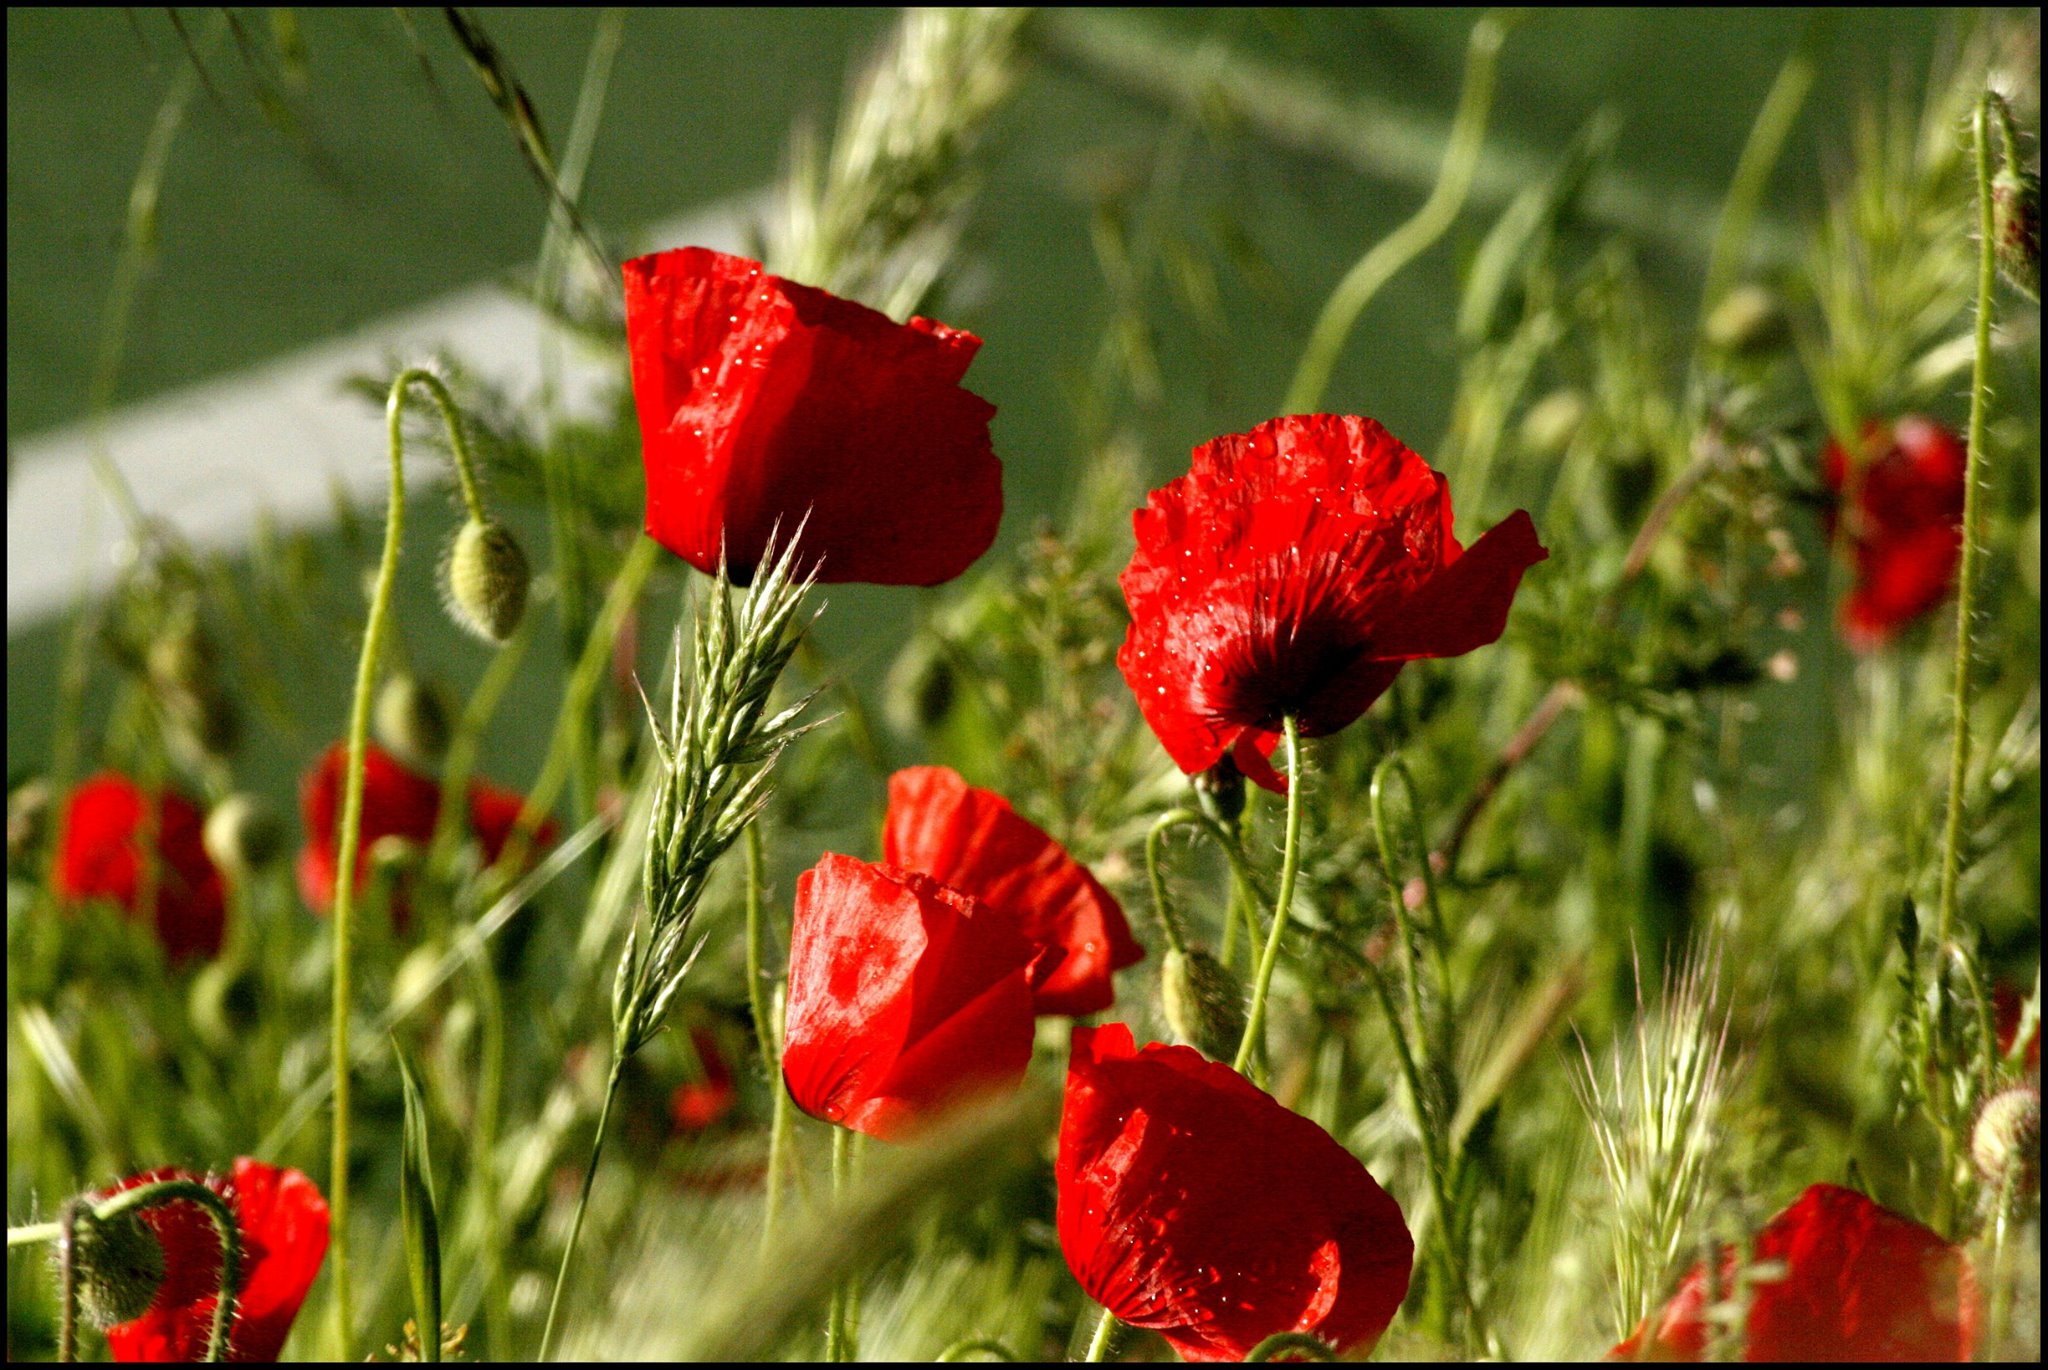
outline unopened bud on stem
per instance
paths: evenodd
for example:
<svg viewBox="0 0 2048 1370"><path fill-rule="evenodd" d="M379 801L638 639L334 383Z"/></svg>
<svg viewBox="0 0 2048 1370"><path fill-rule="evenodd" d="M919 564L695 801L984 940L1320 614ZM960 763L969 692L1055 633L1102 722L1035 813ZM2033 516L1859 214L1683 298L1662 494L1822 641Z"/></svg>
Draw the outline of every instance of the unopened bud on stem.
<svg viewBox="0 0 2048 1370"><path fill-rule="evenodd" d="M93 1325L103 1330L140 1317L149 1307L165 1276L165 1255L161 1241L137 1213L130 1211L103 1222L94 1217L89 1201L79 1203L72 1227L72 1258L77 1277L79 1309Z"/></svg>
<svg viewBox="0 0 2048 1370"><path fill-rule="evenodd" d="M2032 1199L2038 1191L2041 1132L2041 1103L2038 1091L2028 1086L2013 1086L1993 1096L1981 1109L1972 1136L1972 1157L1982 1179L2015 1202Z"/></svg>
<svg viewBox="0 0 2048 1370"><path fill-rule="evenodd" d="M207 816L202 832L202 840L207 853L217 866L239 878L267 866L281 852L284 836L282 826L267 803L247 793L234 793L219 802Z"/></svg>
<svg viewBox="0 0 2048 1370"><path fill-rule="evenodd" d="M374 720L377 736L393 753L415 770L435 771L447 752L453 728L445 697L438 687L409 673L400 673L389 679L379 693L375 706Z"/></svg>
<svg viewBox="0 0 2048 1370"><path fill-rule="evenodd" d="M1185 951L1169 950L1162 961L1161 980L1164 1014L1176 1037L1214 1059L1228 1061L1234 1054L1244 1033L1246 1016L1243 987L1235 975L1206 950L1191 947Z"/></svg>
<svg viewBox="0 0 2048 1370"><path fill-rule="evenodd" d="M495 521L472 518L465 522L452 542L446 562L446 591L451 612L461 624L489 642L502 643L510 638L523 618L531 578L526 557L510 531Z"/></svg>

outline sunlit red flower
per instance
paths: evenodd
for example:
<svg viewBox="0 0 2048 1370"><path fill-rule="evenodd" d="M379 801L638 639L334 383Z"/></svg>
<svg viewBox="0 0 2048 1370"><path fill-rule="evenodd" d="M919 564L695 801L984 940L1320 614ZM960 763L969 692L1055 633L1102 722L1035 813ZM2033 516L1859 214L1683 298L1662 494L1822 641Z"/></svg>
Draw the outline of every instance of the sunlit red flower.
<svg viewBox="0 0 2048 1370"><path fill-rule="evenodd" d="M156 804L128 777L106 771L84 782L72 793L64 814L55 870L56 893L69 900L108 899L138 918L147 916L146 900L153 900L155 933L173 960L217 954L222 944L225 907L222 877L202 845L203 814L194 803L173 791L159 791Z"/></svg>
<svg viewBox="0 0 2048 1370"><path fill-rule="evenodd" d="M1139 1051L1128 1027L1075 1028L1056 1165L1059 1237L1068 1266L1087 1293L1124 1323L1159 1331L1187 1360L1239 1359L1268 1336L1282 1332L1311 1333L1340 1351L1368 1351L1391 1321L1408 1289L1414 1247L1398 1206L1357 1160L1311 1120L1289 1111L1234 1071L1185 1046L1150 1045Z"/></svg>
<svg viewBox="0 0 2048 1370"><path fill-rule="evenodd" d="M1357 719L1389 686L1406 660L1459 655L1497 640L1524 570L1547 556L1527 515L1518 510L1466 550L1455 540L1447 482L1371 418L1310 414L1269 420L1246 434L1220 437L1195 449L1189 474L1154 492L1134 517L1137 549L1121 580L1133 620L1117 661L1149 724L1183 772L1198 774L1229 755L1245 774L1270 790L1285 787L1267 759L1280 739L1283 717L1293 715L1306 737L1337 732Z"/></svg>
<svg viewBox="0 0 2048 1370"><path fill-rule="evenodd" d="M1093 875L1045 832L1016 813L1004 797L970 785L950 768L930 766L899 770L891 779L883 842L884 862L923 874L979 900L1037 944L1062 947L1065 956L1037 991L1035 1005L1040 1014L1082 1015L1108 1008L1114 999L1112 973L1142 959L1144 953L1131 934L1119 904Z"/></svg>
<svg viewBox="0 0 2048 1370"><path fill-rule="evenodd" d="M1830 530L1839 529L1848 543L1856 569L1856 584L1839 609L1843 636L1860 652L1883 646L1905 625L1937 608L1946 599L1961 556L1961 526L1965 498L1966 448L1960 438L1926 417L1909 414L1890 425L1873 422L1864 427L1864 460L1854 463L1838 442L1830 441L1823 454L1822 471L1828 486L1848 504L1831 512Z"/></svg>
<svg viewBox="0 0 2048 1370"><path fill-rule="evenodd" d="M243 1362L275 1362L324 1258L329 1240L329 1207L312 1181L298 1170L278 1168L244 1157L236 1160L229 1177L203 1176L203 1182L226 1200L240 1230L240 1286L229 1339L229 1360ZM148 1309L139 1317L108 1329L107 1338L116 1361L197 1362L205 1357L220 1277L219 1242L211 1220L200 1206L182 1201L145 1210L142 1217L163 1244L165 1277ZM161 1169L121 1181L117 1192L157 1180L202 1178L178 1169Z"/></svg>
<svg viewBox="0 0 2048 1370"><path fill-rule="evenodd" d="M736 1103L737 1091L732 1071L719 1048L715 1033L706 1027L698 1026L691 1029L691 1039L702 1070L701 1078L683 1084L674 1091L670 1103L671 1120L676 1131L690 1133L705 1131L724 1119Z"/></svg>
<svg viewBox="0 0 2048 1370"><path fill-rule="evenodd" d="M700 248L681 248L628 261L624 266L626 319L633 386L643 439L648 535L708 574L716 570L723 541L733 578L747 580L778 522L786 536L804 521L802 540L826 582L935 585L958 575L990 546L1002 514L1001 469L988 436L994 407L959 384L981 343L974 335L917 317L902 325L867 307L769 274L753 261Z"/></svg>
<svg viewBox="0 0 2048 1370"><path fill-rule="evenodd" d="M1952 1361L1972 1358L1977 1318L1973 1273L1966 1253L1919 1224L1892 1213L1855 1191L1818 1183L1764 1227L1754 1243L1753 1263L1783 1265L1780 1276L1753 1282L1745 1327L1744 1359L1751 1361ZM1707 1271L1703 1262L1686 1276L1673 1300L1612 1352L1613 1358L1699 1361L1707 1350ZM1733 1290L1738 1256L1732 1248L1723 1254L1722 1288Z"/></svg>
<svg viewBox="0 0 2048 1370"><path fill-rule="evenodd" d="M1006 920L975 900L921 875L829 853L797 880L790 958L784 1078L794 1102L811 1115L888 1140L907 1134L963 1096L1014 1085L1028 1066L1033 1040L1033 980L1059 953L1034 946Z"/></svg>
<svg viewBox="0 0 2048 1370"><path fill-rule="evenodd" d="M371 846L383 837L397 837L425 845L432 838L441 801L438 781L414 773L380 747L370 743L365 752L363 804L356 876L359 888L369 869ZM339 830L347 755L346 744L336 743L323 753L301 782L301 812L308 839L296 862L300 892L309 906L323 913L332 907L338 870ZM469 787L469 824L487 862L495 862L508 844L524 801L519 794L479 781ZM533 837L536 848L552 843L557 833L552 821L544 821Z"/></svg>

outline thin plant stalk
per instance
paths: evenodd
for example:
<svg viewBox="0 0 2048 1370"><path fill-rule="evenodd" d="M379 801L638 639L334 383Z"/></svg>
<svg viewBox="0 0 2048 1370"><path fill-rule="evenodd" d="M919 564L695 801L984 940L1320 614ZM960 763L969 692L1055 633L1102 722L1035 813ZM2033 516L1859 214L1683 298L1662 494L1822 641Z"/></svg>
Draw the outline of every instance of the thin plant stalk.
<svg viewBox="0 0 2048 1370"><path fill-rule="evenodd" d="M777 1124L784 1109L780 1063L765 967L766 920L765 907L765 859L759 821L748 825L744 838L746 853L746 950L749 1005L763 1068L775 1099L773 1107L778 1118L771 1120L769 1165L766 1177L762 1245L764 1252L772 1240L779 1216L782 1159Z"/></svg>
<svg viewBox="0 0 2048 1370"><path fill-rule="evenodd" d="M1358 259L1332 292L1315 323L1281 407L1284 414L1310 413L1321 403L1337 359L1363 311L1386 284L1441 238L1454 222L1467 197L1480 156L1494 93L1498 54L1514 16L1496 11L1482 17L1471 32L1461 95L1436 183L1420 210Z"/></svg>
<svg viewBox="0 0 2048 1370"><path fill-rule="evenodd" d="M1119 1324L1113 1313L1104 1308L1085 1358L1086 1363L1100 1363L1108 1357Z"/></svg>
<svg viewBox="0 0 2048 1370"><path fill-rule="evenodd" d="M561 1298L586 1211L608 1126L609 1117L622 1076L624 1060L615 1055L609 1075L592 1145L550 1301L537 1359L544 1362L548 1359L553 1342Z"/></svg>
<svg viewBox="0 0 2048 1370"><path fill-rule="evenodd" d="M853 1341L851 1275L842 1275L834 1284L828 1315L826 1357L827 1362L840 1363L853 1360L856 1353ZM831 1170L833 1202L835 1206L844 1204L849 1185L851 1138L853 1134L846 1128L836 1126L833 1133Z"/></svg>
<svg viewBox="0 0 2048 1370"><path fill-rule="evenodd" d="M1271 928L1258 965L1244 1033L1232 1067L1240 1073L1245 1072L1262 1034L1267 996L1288 918L1300 856L1301 799L1302 773L1298 722L1291 714L1282 720L1288 766L1288 786L1282 868Z"/></svg>
<svg viewBox="0 0 2048 1370"><path fill-rule="evenodd" d="M329 1194L334 1301L334 1336L336 1356L349 1359L351 1316L348 1228L349 1206L348 1161L350 1102L349 1014L352 998L351 924L360 844L369 717L381 650L388 629L404 524L403 422L405 397L413 384L426 388L442 413L462 496L471 518L485 520L469 453L452 398L438 376L415 367L400 373L392 383L386 405L391 483L384 542L351 703L343 805L332 916L333 938L332 1065L334 1076L334 1116Z"/></svg>
<svg viewBox="0 0 2048 1370"><path fill-rule="evenodd" d="M1988 408L1996 238L1991 190L1990 97L1988 92L1979 98L1973 119L1979 227L1979 258L1971 397L1967 437L1961 557L1957 585L1957 630L1953 668L1954 719L1946 819L1943 834L1943 859L1936 925L1937 944L1946 946L1953 929L1960 873L1965 780L1969 755L1969 698L1972 685L1972 638L1979 561L1978 500Z"/></svg>

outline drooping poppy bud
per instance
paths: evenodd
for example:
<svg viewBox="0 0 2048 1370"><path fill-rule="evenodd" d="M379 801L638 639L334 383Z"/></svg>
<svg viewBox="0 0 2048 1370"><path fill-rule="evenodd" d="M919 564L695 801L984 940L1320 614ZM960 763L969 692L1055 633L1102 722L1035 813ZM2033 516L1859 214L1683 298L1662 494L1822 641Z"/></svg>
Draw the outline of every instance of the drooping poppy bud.
<svg viewBox="0 0 2048 1370"><path fill-rule="evenodd" d="M222 1197L235 1217L240 1237L240 1276L229 1340L228 1360L275 1361L324 1259L329 1239L329 1208L315 1185L303 1173L239 1157L228 1176L199 1177L178 1169L155 1170L120 1182L114 1192L165 1179L199 1180ZM220 1275L220 1242L211 1218L196 1203L176 1202L146 1208L140 1216L161 1246L164 1274L145 1310L109 1328L106 1336L115 1361L201 1361L207 1348Z"/></svg>
<svg viewBox="0 0 2048 1370"><path fill-rule="evenodd" d="M1170 949L1162 959L1161 986L1165 1018L1177 1038L1215 1060L1231 1059L1242 1041L1246 1025L1245 991L1239 979L1213 955L1200 948L1191 947L1185 951Z"/></svg>
<svg viewBox="0 0 2048 1370"><path fill-rule="evenodd" d="M1857 583L1840 608L1841 633L1855 650L1865 652L1884 646L1906 625L1937 608L1946 599L1960 560L1967 455L1962 439L1927 418L1910 414L1889 425L1874 422L1864 425L1862 459L1853 463L1839 443L1830 441L1822 456L1822 475L1832 491L1848 497L1829 512L1830 533L1839 528L1853 555Z"/></svg>
<svg viewBox="0 0 2048 1370"><path fill-rule="evenodd" d="M530 572L526 556L513 534L500 522L473 518L466 520L451 543L446 559L445 591L450 609L457 622L485 641L502 643L509 639L523 618L530 584Z"/></svg>
<svg viewBox="0 0 2048 1370"><path fill-rule="evenodd" d="M2011 284L2029 299L2039 301L2040 234L2039 217L2040 182L2037 174L2024 168L2007 165L1996 174L1991 185L1994 233L1994 254L1999 268Z"/></svg>
<svg viewBox="0 0 2048 1370"><path fill-rule="evenodd" d="M1280 741L1283 718L1293 716L1305 737L1336 733L1363 715L1409 660L1460 655L1497 640L1524 570L1547 556L1526 513L1516 512L1466 550L1455 540L1446 481L1372 419L1311 414L1273 419L1245 434L1220 437L1194 450L1190 474L1154 491L1133 518L1138 548L1120 579L1133 619L1117 661L1148 723L1183 772L1198 774L1228 754L1246 776L1272 791L1286 787L1267 759Z"/></svg>
<svg viewBox="0 0 2048 1370"><path fill-rule="evenodd" d="M1016 1085L1029 1062L1033 1040L1032 974L1050 956L983 903L922 875L830 853L797 880L790 954L783 1075L793 1100L810 1115L887 1140L902 1138L965 1097Z"/></svg>
<svg viewBox="0 0 2048 1370"><path fill-rule="evenodd" d="M156 1235L134 1211L103 1221L95 1217L87 1204L73 1217L71 1261L76 1272L79 1309L91 1324L103 1331L140 1316L148 1309L165 1277L165 1250Z"/></svg>
<svg viewBox="0 0 2048 1370"><path fill-rule="evenodd" d="M65 810L53 883L59 895L69 900L108 899L139 919L153 911L156 935L173 961L218 954L225 924L225 898L220 874L203 845L201 810L187 798L167 790L150 797L125 776L105 771L76 788Z"/></svg>
<svg viewBox="0 0 2048 1370"><path fill-rule="evenodd" d="M886 864L918 872L978 900L1034 944L1060 948L1064 955L1034 995L1037 1013L1078 1015L1105 1010L1114 999L1113 973L1144 957L1115 898L1049 835L1017 813L1003 796L967 784L955 770L927 765L898 771L891 777L882 851Z"/></svg>
<svg viewBox="0 0 2048 1370"><path fill-rule="evenodd" d="M266 801L247 793L234 793L217 803L207 816L202 833L204 848L219 868L242 877L268 866L281 852L284 839L283 827Z"/></svg>
<svg viewBox="0 0 2048 1370"><path fill-rule="evenodd" d="M1241 1359L1264 1338L1280 1332L1307 1332L1341 1352L1369 1350L1390 1322L1408 1289L1414 1247L1398 1206L1355 1158L1312 1121L1288 1110L1231 1069L1182 1046L1136 1046L1128 1026L1074 1029L1056 1167L1059 1238L1068 1266L1089 1296L1126 1324L1157 1330L1188 1360Z"/></svg>
<svg viewBox="0 0 2048 1370"><path fill-rule="evenodd" d="M737 582L747 582L777 526L786 538L801 525L801 550L821 581L932 585L955 578L989 547L1002 511L1001 469L988 436L994 407L959 384L981 343L974 335L917 317L902 325L867 307L767 273L757 262L692 246L637 258L624 266L626 327L647 482L647 535L709 575L723 568Z"/></svg>
<svg viewBox="0 0 2048 1370"><path fill-rule="evenodd" d="M376 736L390 750L408 765L425 772L435 769L445 757L453 731L451 713L443 692L433 683L403 671L391 677L379 691L373 713Z"/></svg>
<svg viewBox="0 0 2048 1370"><path fill-rule="evenodd" d="M1757 1235L1752 1256L1757 1265L1783 1265L1777 1278L1752 1282L1742 1358L1751 1361L1950 1361L1971 1359L1976 1337L1977 1313L1973 1274L1967 1253L1921 1225L1893 1213L1853 1190L1825 1184L1811 1186ZM1701 1361L1708 1347L1708 1272L1703 1262L1686 1275L1676 1296L1613 1351L1610 1358ZM1738 1254L1732 1247L1722 1253L1721 1288L1735 1287Z"/></svg>

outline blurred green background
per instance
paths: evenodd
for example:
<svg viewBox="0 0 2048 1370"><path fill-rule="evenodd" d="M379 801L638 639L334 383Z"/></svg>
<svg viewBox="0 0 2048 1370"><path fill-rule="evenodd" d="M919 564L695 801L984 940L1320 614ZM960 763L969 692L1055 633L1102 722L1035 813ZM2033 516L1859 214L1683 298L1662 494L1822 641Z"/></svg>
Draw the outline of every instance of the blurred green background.
<svg viewBox="0 0 2048 1370"><path fill-rule="evenodd" d="M1008 505L996 557L1064 506L1089 441L1086 374L1117 302L1104 274L1105 205L1139 206L1159 235L1235 265L1212 281L1153 281L1141 306L1158 359L1159 396L1143 413L1143 474L1153 485L1182 469L1189 445L1274 414L1316 308L1361 249L1415 210L1427 188L1414 174L1363 174L1381 152L1420 146L1430 172L1458 90L1466 35L1478 11L1199 10L1114 14L1115 27L1195 68L1219 49L1252 56L1361 118L1356 156L1275 145L1238 112L1171 110L1114 72L1100 31L1071 15L1042 14L1030 33L1037 62L984 150L989 172L957 285L937 312L987 340L968 383L995 402ZM273 12L237 11L230 37L204 54L205 83L171 152L158 209L156 251L133 318L117 404L216 377L532 262L547 216L533 178L435 12L299 10L281 36ZM210 16L204 12L10 10L8 16L8 430L10 442L83 416L134 172L163 96ZM1612 184L1677 227L1644 245L1639 261L1677 321L1693 309L1711 216L1771 78L1813 17L1805 11L1604 11L1539 14L1509 38L1488 149L1497 167L1546 169L1599 109L1622 119ZM652 223L761 190L783 169L792 120L830 128L845 80L894 22L890 11L691 11L630 14L582 206L616 250L662 247L637 236ZM1459 270L1504 203L1485 178L1456 230L1376 300L1343 356L1326 406L1376 416L1427 456L1448 420ZM1856 104L1921 84L1944 27L1933 11L1858 9L1828 19L1820 78L1779 167L1763 227L1780 240L1811 216ZM565 135L596 21L592 12L516 10L479 16L522 76L552 137ZM9 634L9 771L45 765L62 632L46 622ZM922 595L852 588L833 592L823 640L837 659L873 685ZM491 769L508 782L530 774L555 678L528 669L499 720ZM483 653L441 628L423 569L401 610L415 658L465 689L482 669ZM244 775L280 795L327 736L279 736L245 754ZM355 649L335 644L308 660L294 690L331 689L336 734ZM410 565L424 569L448 522L439 510L412 528ZM1804 581L1811 631L1829 631L1823 574ZM1782 706L1818 714L1818 692ZM1460 510L1484 524L1506 509Z"/></svg>

